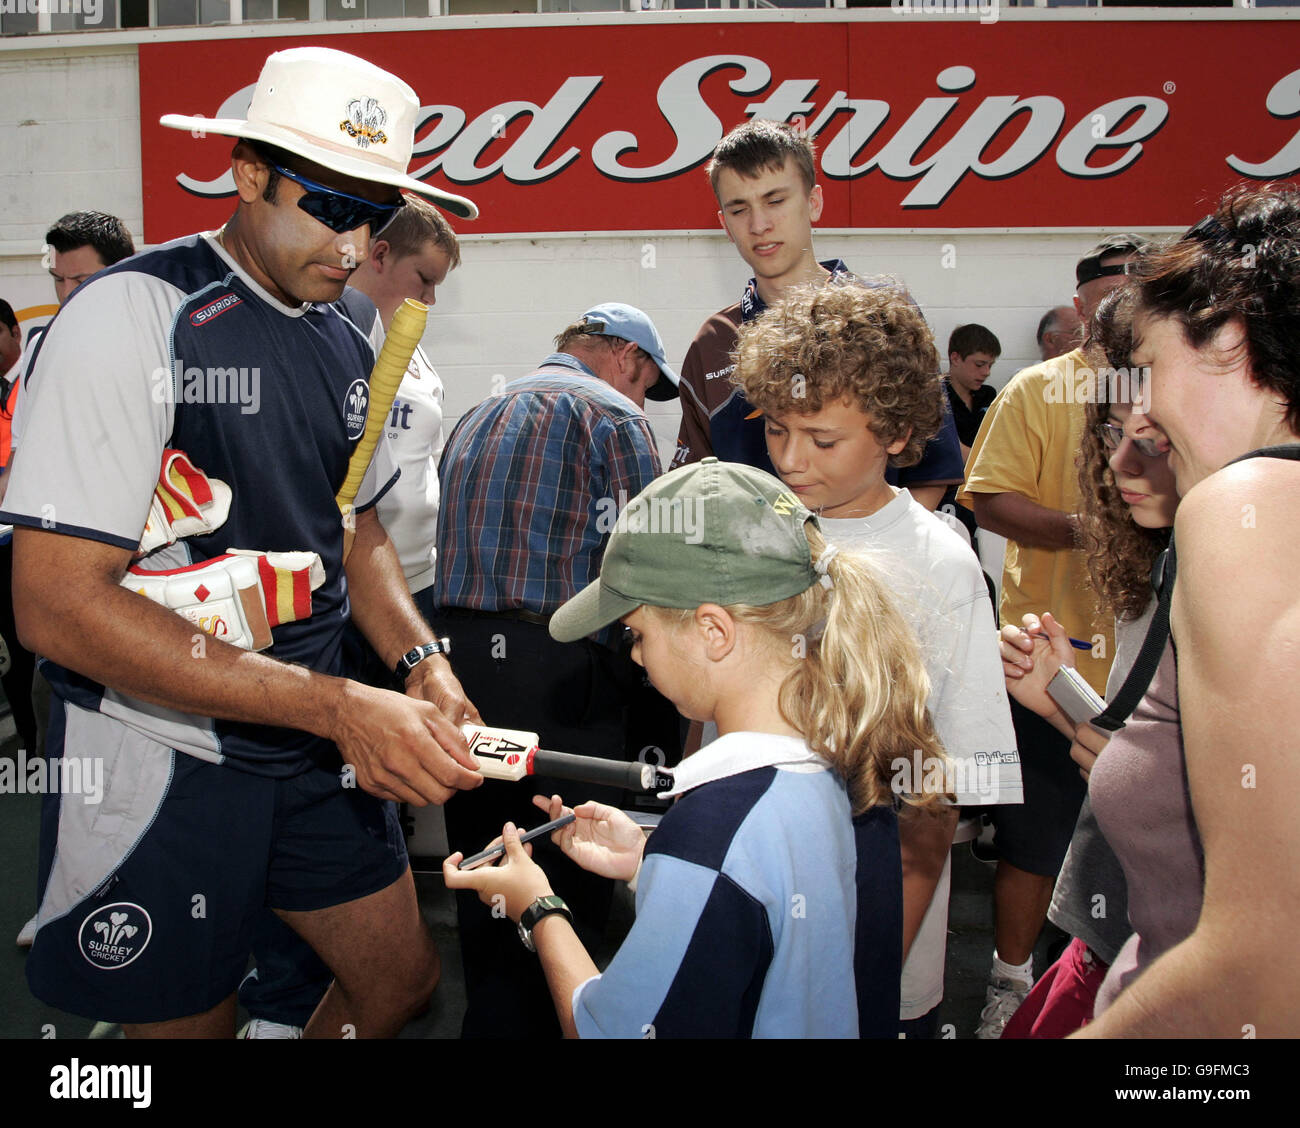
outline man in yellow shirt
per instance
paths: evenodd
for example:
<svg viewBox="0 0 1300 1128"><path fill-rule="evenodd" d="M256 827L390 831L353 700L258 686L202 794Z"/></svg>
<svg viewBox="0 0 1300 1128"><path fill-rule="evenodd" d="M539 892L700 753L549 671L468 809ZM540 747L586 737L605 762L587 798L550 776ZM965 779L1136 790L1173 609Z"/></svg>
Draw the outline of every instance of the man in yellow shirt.
<svg viewBox="0 0 1300 1128"><path fill-rule="evenodd" d="M973 508L979 526L1008 538L1002 585L1000 624L1020 625L1025 613L1050 610L1072 637L1090 642L1091 649L1077 654L1078 671L1103 696L1113 652L1113 625L1098 614L1083 555L1078 549L1078 486L1076 466L1094 364L1103 366L1105 358L1080 348L1017 373L990 406L973 445L959 502ZM1086 789L1068 754L1069 742L1044 721L1011 702L1024 783L1024 805L990 811L997 827L998 868L995 883L995 952L987 1000L977 1037L996 1038L1032 984L1032 954ZM1126 272L1147 245L1136 237L1124 235L1105 239L1077 263L1075 307L1086 325L1104 296L1124 283Z"/></svg>

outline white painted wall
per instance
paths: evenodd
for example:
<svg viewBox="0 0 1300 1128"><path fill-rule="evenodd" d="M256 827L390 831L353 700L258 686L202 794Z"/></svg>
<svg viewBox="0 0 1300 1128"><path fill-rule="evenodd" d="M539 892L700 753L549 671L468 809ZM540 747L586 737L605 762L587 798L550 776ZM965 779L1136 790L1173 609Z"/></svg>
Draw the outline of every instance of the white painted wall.
<svg viewBox="0 0 1300 1128"><path fill-rule="evenodd" d="M678 365L704 316L737 299L749 272L720 231L716 234L523 238L466 236L462 264L441 292L424 344L447 384L447 425L505 380L525 374L550 350L551 337L590 306L609 299L629 302L650 312L667 344L670 361ZM68 210L97 209L120 215L138 238L142 229L137 56L134 45L98 46L86 35L87 45L3 51L0 55L0 292L17 309L53 302L53 292L39 258L45 229ZM822 232L816 245L821 258L841 256L860 274L894 274L908 285L937 334L941 355L952 327L967 321L980 321L999 335L1004 351L993 378L999 387L1017 368L1037 360L1033 338L1038 319L1049 306L1070 300L1074 260L1095 241L1096 233L971 233L877 234ZM648 405L665 455L671 453L679 412L674 403Z"/></svg>
<svg viewBox="0 0 1300 1128"><path fill-rule="evenodd" d="M541 240L471 239L463 244L463 263L440 292L425 343L447 387L446 418L453 419L493 390L493 375L510 379L526 373L549 349L551 337L590 306L605 300L624 300L649 312L664 338L671 363L679 365L704 316L738 298L749 272L721 231L717 236L661 236L639 239L597 237ZM926 314L944 356L948 334L959 324L975 320L991 328L1003 344L1003 355L994 370L993 384L1000 387L1016 370L1038 360L1034 337L1039 318L1051 305L1067 303L1073 293L1074 263L1097 239L1089 234L990 235L986 234L867 235L824 231L816 239L821 258L842 257L856 273L893 275L905 282ZM647 404L664 452L670 455L679 419L677 404ZM654 268L642 267L646 247L654 250ZM944 268L944 247L954 249L952 269Z"/></svg>
<svg viewBox="0 0 1300 1128"><path fill-rule="evenodd" d="M104 51L91 48L76 51L12 50L0 54L0 277L7 288L17 266L19 278L31 274L31 262L37 265L45 231L53 220L70 211L97 209L121 216L135 235L143 230L138 78L135 46ZM52 301L52 290L36 288L31 300ZM32 259L24 268L13 262L15 257ZM2 296L17 305L7 290Z"/></svg>

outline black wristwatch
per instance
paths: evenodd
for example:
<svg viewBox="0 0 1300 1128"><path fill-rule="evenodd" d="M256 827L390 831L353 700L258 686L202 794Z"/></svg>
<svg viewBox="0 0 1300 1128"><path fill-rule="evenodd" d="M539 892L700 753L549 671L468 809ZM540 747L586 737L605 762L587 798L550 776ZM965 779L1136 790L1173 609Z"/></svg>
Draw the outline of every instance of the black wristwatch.
<svg viewBox="0 0 1300 1128"><path fill-rule="evenodd" d="M449 637L444 637L413 648L401 656L394 669L394 673L399 680L404 681L419 663L428 657L437 654L449 654L451 649L451 641Z"/></svg>
<svg viewBox="0 0 1300 1128"><path fill-rule="evenodd" d="M573 925L573 916L566 903L558 896L554 894L537 898L522 914L518 926L518 930L521 941L530 952L537 952L531 933L543 917L555 913L561 913Z"/></svg>

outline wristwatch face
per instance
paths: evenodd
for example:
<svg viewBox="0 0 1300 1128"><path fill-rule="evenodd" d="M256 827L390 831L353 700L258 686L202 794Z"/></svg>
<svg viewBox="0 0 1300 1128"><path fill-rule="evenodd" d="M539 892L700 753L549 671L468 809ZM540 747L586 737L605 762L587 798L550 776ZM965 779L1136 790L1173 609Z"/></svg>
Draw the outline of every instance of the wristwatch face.
<svg viewBox="0 0 1300 1128"><path fill-rule="evenodd" d="M450 653L451 647L450 639L445 637L411 649L400 658L394 672L400 677L408 676L414 668L427 657L438 653L446 654Z"/></svg>

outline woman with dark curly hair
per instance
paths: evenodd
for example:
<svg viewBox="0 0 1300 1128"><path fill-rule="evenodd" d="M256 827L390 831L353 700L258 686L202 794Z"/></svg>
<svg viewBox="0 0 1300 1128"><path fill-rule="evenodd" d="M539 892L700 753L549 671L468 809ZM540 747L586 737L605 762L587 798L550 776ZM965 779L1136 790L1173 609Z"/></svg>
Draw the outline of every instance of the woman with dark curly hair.
<svg viewBox="0 0 1300 1128"><path fill-rule="evenodd" d="M1167 458L1167 444L1132 402L1138 373L1130 364L1133 291L1126 287L1105 297L1090 326L1090 340L1103 348L1111 367L1097 370L1078 462L1081 504L1081 529L1091 578L1102 611L1115 615L1116 654L1107 685L1108 697L1114 695L1131 669L1155 609L1149 575L1157 555L1167 544L1178 500ZM1094 999L1106 972L1130 934L1124 873L1099 828L1086 797L1051 899L1049 919L1074 939L1063 954L1041 977L1003 1031L1003 1038L1063 1037L1091 1019ZM1047 693L1046 686L1061 665L1073 665L1073 652L1064 631L1049 612L1041 617L1026 615L1024 630L1008 625L1001 630L1004 670L1010 695L1073 739L1076 730Z"/></svg>
<svg viewBox="0 0 1300 1128"><path fill-rule="evenodd" d="M1125 869L1133 934L1106 975L1087 1036L1294 1036L1300 1032L1300 973L1292 956L1300 915L1300 827L1293 798L1300 792L1300 594L1295 579L1300 533L1296 520L1300 473L1300 192L1248 187L1227 194L1214 212L1167 249L1143 261L1136 281L1133 362L1151 368L1142 401L1151 424L1167 436L1180 502L1175 527L1177 569L1170 616L1171 640L1143 701L1112 739L1082 725L1071 753L1082 762L1106 748L1092 768L1089 791L1100 826Z"/></svg>

